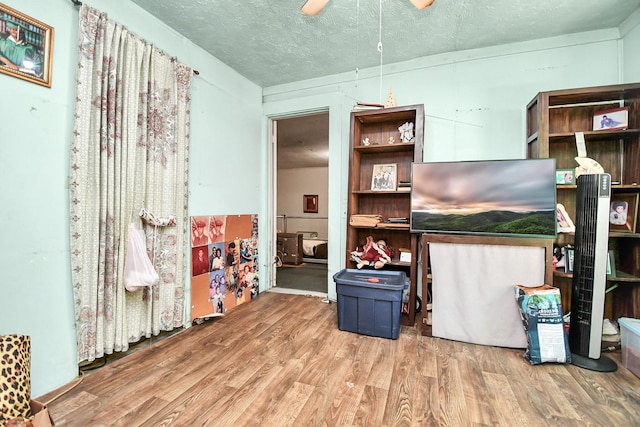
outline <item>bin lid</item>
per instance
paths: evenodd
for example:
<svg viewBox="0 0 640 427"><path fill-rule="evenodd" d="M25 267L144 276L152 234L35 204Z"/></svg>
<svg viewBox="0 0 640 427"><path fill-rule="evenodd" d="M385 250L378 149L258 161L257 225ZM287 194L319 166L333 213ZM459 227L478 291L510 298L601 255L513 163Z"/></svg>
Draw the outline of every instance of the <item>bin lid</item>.
<svg viewBox="0 0 640 427"><path fill-rule="evenodd" d="M620 324L630 330L636 335L640 336L640 319L630 318L624 318L624 317L618 319L619 324Z"/></svg>
<svg viewBox="0 0 640 427"><path fill-rule="evenodd" d="M365 286L365 287L391 290L402 289L405 287L405 283L407 279L406 274L402 271L369 270L347 269L343 269L333 276L334 280L337 284L359 286Z"/></svg>

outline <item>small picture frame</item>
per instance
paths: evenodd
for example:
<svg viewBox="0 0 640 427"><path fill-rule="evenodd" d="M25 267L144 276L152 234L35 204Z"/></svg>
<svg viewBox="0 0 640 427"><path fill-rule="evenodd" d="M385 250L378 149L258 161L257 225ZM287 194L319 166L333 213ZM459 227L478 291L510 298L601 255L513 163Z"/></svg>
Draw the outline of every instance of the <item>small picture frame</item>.
<svg viewBox="0 0 640 427"><path fill-rule="evenodd" d="M401 251L400 254L399 261L402 262L410 263L412 259L412 256L411 252L405 252Z"/></svg>
<svg viewBox="0 0 640 427"><path fill-rule="evenodd" d="M304 195L303 198L303 212L306 213L318 213L318 195Z"/></svg>
<svg viewBox="0 0 640 427"><path fill-rule="evenodd" d="M51 87L51 76L54 28L16 10L0 2L0 73L11 76L47 87Z"/></svg>
<svg viewBox="0 0 640 427"><path fill-rule="evenodd" d="M575 176L575 169L556 169L556 185L576 185Z"/></svg>
<svg viewBox="0 0 640 427"><path fill-rule="evenodd" d="M373 166L371 186L371 191L396 191L397 187L397 164L377 164Z"/></svg>
<svg viewBox="0 0 640 427"><path fill-rule="evenodd" d="M609 222L609 227L610 231L629 233L635 233L637 220L638 200L639 196L638 193L613 193L610 199Z"/></svg>
<svg viewBox="0 0 640 427"><path fill-rule="evenodd" d="M627 107L618 108L598 111L594 113L593 122L593 131L616 130L623 130L628 128L628 114L629 108Z"/></svg>
<svg viewBox="0 0 640 427"><path fill-rule="evenodd" d="M616 276L616 268L614 252L613 250L609 250L608 253L607 265L606 270L606 276L609 277L615 278Z"/></svg>
<svg viewBox="0 0 640 427"><path fill-rule="evenodd" d="M567 247L565 251L566 258L565 265L565 272L569 273L573 273L574 262L575 250L574 248Z"/></svg>

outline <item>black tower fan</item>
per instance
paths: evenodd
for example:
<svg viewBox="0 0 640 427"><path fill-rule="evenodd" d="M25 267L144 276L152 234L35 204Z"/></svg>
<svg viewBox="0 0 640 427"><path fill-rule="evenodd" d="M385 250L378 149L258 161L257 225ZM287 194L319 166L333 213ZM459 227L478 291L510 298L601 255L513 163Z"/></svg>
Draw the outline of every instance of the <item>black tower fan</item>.
<svg viewBox="0 0 640 427"><path fill-rule="evenodd" d="M611 190L611 176L607 174L579 175L577 182L575 248L569 338L569 344L573 364L591 370L603 372L613 372L617 370L617 363L601 354L604 307L606 284L606 273L608 253L609 209Z"/></svg>

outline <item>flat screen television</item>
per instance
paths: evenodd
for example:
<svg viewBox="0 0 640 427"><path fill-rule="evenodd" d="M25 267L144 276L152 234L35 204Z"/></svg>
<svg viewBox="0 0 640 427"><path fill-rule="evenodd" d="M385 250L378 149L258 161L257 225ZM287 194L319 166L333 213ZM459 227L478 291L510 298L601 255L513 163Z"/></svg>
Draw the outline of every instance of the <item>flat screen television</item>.
<svg viewBox="0 0 640 427"><path fill-rule="evenodd" d="M412 168L411 213L410 224L411 232L422 233L502 235L514 237L556 237L556 200L555 159L528 159L522 160L470 161L453 162L413 163Z"/></svg>

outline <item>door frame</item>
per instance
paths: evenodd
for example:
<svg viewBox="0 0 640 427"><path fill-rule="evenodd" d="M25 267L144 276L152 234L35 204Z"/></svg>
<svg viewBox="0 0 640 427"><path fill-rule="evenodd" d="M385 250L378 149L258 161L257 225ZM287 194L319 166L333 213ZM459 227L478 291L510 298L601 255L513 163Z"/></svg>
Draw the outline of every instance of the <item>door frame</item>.
<svg viewBox="0 0 640 427"><path fill-rule="evenodd" d="M273 172L273 182L270 189L274 195L273 200L273 209L271 209L273 222L272 237L273 244L271 248L277 256L277 234L280 223L277 203L278 195L278 175L279 167L277 159L278 157L278 139L279 135L278 126L278 121L290 119L302 118L313 115L324 115L327 119L327 124L326 129L328 138L330 126L329 119L330 115L329 108L307 111L270 119L270 145L272 148L272 158L270 159ZM277 281L277 265L269 279L269 289L279 288L284 293L297 293L315 296L326 297L329 291L328 283L325 292L292 289L284 286L278 286ZM329 190L329 178L327 177L326 183L327 193L328 197ZM328 234L329 215L327 208L327 236ZM330 141L327 138L326 148L328 153ZM329 168L330 159L327 159L327 171ZM277 260L274 256L274 265L278 264Z"/></svg>
<svg viewBox="0 0 640 427"><path fill-rule="evenodd" d="M265 290L272 289L275 282L275 259L277 242L276 205L276 141L273 134L273 122L281 119L329 111L329 153L330 158L328 192L328 278L328 299L335 301L337 297L336 286L330 277L344 267L344 259L346 227L347 181L349 132L349 116L353 102L341 92L331 92L293 99L283 99L279 96L266 95L263 104L263 137L266 163L265 178L264 213L266 218L261 223L267 238L262 240L262 265L264 269L261 273L261 283L266 283Z"/></svg>

